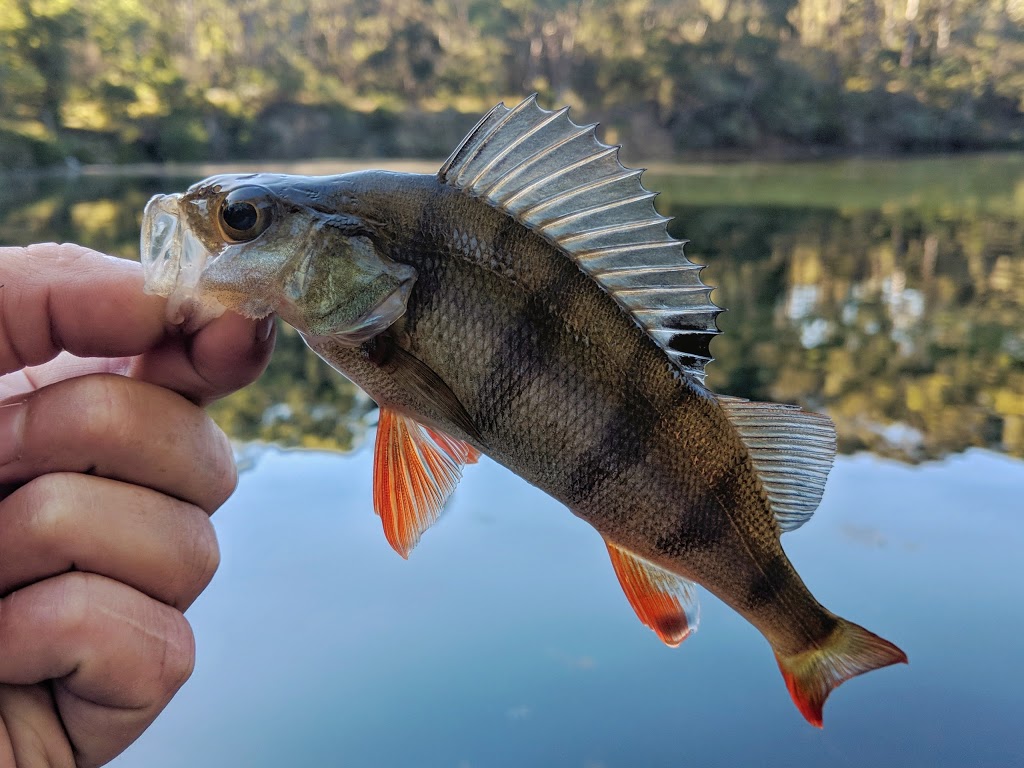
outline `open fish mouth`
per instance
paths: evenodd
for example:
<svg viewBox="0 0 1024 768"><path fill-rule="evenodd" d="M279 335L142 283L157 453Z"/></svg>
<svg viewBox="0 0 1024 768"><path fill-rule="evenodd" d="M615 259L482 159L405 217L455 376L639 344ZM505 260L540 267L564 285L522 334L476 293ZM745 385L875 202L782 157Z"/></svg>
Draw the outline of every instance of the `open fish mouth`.
<svg viewBox="0 0 1024 768"><path fill-rule="evenodd" d="M145 280L144 289L146 293L168 297L167 318L171 324L185 326L187 331L197 329L224 312L226 307L212 297L201 294L199 287L200 279L211 257L210 252L182 221L180 205L182 194L155 195L145 206L141 228L140 255Z"/></svg>

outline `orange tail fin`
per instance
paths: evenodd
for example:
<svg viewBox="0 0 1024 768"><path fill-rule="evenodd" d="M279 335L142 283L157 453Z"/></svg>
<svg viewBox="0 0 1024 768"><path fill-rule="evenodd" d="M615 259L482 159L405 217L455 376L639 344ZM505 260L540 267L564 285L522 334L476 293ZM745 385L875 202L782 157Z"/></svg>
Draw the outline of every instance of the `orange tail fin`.
<svg viewBox="0 0 1024 768"><path fill-rule="evenodd" d="M907 663L908 659L903 651L891 643L855 624L839 618L839 624L823 646L788 656L775 656L794 703L806 719L816 727L822 728L822 708L829 694L844 681L863 673L897 663Z"/></svg>

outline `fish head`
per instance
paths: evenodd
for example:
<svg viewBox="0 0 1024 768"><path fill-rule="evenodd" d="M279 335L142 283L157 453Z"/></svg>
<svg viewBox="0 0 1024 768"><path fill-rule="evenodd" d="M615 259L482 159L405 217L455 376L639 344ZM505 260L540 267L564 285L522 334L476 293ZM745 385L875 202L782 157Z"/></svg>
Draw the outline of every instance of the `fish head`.
<svg viewBox="0 0 1024 768"><path fill-rule="evenodd" d="M264 174L214 176L196 184L183 194L157 195L146 206L143 218L141 249L147 291L169 297L168 314L171 322L197 327L227 308L254 319L275 313L303 333L313 336L331 336L353 346L377 335L403 315L417 274L411 266L390 260L379 246L382 226L351 203L358 184L344 176L326 178Z"/></svg>

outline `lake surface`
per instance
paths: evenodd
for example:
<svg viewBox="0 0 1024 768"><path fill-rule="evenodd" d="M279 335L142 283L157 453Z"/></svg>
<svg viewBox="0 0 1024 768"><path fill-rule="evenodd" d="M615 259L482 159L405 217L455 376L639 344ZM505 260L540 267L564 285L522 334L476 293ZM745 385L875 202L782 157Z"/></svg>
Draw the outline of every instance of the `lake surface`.
<svg viewBox="0 0 1024 768"><path fill-rule="evenodd" d="M823 732L808 727L790 703L769 648L756 631L714 598L703 595L701 630L678 650L666 649L638 622L619 590L598 534L554 502L489 460L470 468L443 518L405 563L388 548L370 504L372 402L320 363L287 331L264 380L215 406L217 419L238 441L247 464L237 493L215 517L224 553L221 573L190 613L200 649L196 674L154 727L115 764L122 766L580 766L774 765L1024 766L1024 657L1020 652L1024 613L1024 249L1024 155L975 158L778 165L686 166L644 176L693 259L709 265L703 276L725 308L708 383L720 393L797 403L830 413L838 425L841 451L816 518L783 542L809 586L826 606L900 644L912 663L851 680L829 699ZM136 257L139 217L148 195L182 189L194 178L86 178L0 180L0 244L69 239L129 257Z"/></svg>

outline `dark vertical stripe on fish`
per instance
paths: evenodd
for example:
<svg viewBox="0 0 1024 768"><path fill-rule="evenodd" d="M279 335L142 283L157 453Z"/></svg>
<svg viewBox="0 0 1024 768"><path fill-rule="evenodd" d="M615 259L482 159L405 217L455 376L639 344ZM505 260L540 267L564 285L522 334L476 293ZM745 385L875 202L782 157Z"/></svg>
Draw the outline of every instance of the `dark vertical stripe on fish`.
<svg viewBox="0 0 1024 768"><path fill-rule="evenodd" d="M720 546L727 537L728 529L728 524L718 521L714 525L715 516L702 515L700 524L693 524L694 516L687 513L679 518L679 525L668 534L658 536L656 540L656 546L658 550L679 557L690 553L710 551Z"/></svg>
<svg viewBox="0 0 1024 768"><path fill-rule="evenodd" d="M489 403L489 408L496 417L514 408L514 400L521 387L521 374L526 371L541 370L546 364L552 348L552 339L542 337L545 324L540 322L539 309L528 300L504 329L494 347L486 375L480 379L477 388L477 402Z"/></svg>
<svg viewBox="0 0 1024 768"><path fill-rule="evenodd" d="M496 255L502 255L510 259L517 251L517 244L522 241L525 233L523 227L510 216L506 215L501 218L502 222L496 230L490 240L490 251ZM507 267L511 269L515 266L510 263Z"/></svg>
<svg viewBox="0 0 1024 768"><path fill-rule="evenodd" d="M737 494L737 478L734 472L723 472L709 484L699 497L691 495L691 508L685 518L688 524L681 524L670 533L658 537L657 544L660 550L678 556L684 556L688 553L707 552L715 549L731 535L728 515L735 510L742 509L744 501Z"/></svg>
<svg viewBox="0 0 1024 768"><path fill-rule="evenodd" d="M777 553L768 562L760 566L760 572L747 587L747 605L751 608L758 608L772 603L785 588L792 575L792 569L786 557L782 553Z"/></svg>
<svg viewBox="0 0 1024 768"><path fill-rule="evenodd" d="M644 403L643 398L629 386L627 397L606 423L596 445L584 454L572 469L567 484L570 504L585 504L600 496L604 483L613 482L622 472L643 462L648 454L660 420L659 414Z"/></svg>
<svg viewBox="0 0 1024 768"><path fill-rule="evenodd" d="M417 277L404 319L405 326L410 334L414 334L420 313L428 311L445 280L451 260L439 256L443 243L439 242L437 223L442 212L439 208L437 200L429 199L420 212L409 241L402 244L400 248L389 253L394 260L413 264L417 269Z"/></svg>

